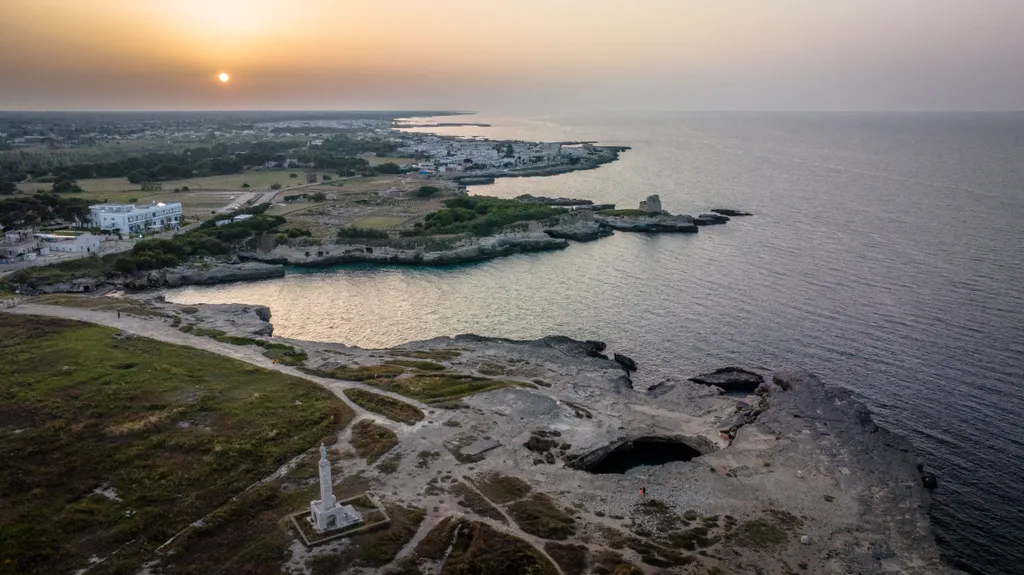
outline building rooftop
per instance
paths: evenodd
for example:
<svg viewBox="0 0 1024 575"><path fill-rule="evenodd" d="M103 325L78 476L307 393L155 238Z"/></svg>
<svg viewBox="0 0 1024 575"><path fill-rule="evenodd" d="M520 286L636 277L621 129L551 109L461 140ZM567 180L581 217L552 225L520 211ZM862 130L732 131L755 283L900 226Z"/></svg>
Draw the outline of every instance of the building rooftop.
<svg viewBox="0 0 1024 575"><path fill-rule="evenodd" d="M108 213L122 213L131 212L139 210L146 210L167 207L181 207L180 202L164 203L155 203L139 206L135 204L99 204L90 206L90 209Z"/></svg>

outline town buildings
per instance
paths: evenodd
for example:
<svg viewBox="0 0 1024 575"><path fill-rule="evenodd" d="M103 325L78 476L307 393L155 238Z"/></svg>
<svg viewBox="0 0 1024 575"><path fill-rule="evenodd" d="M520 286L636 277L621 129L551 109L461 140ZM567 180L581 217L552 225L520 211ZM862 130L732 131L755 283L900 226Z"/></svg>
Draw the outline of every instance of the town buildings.
<svg viewBox="0 0 1024 575"><path fill-rule="evenodd" d="M87 232L83 234L75 235L35 234L40 241L40 250L48 249L50 252L63 253L96 253L100 252L101 237Z"/></svg>
<svg viewBox="0 0 1024 575"><path fill-rule="evenodd" d="M102 230L126 235L180 227L182 219L182 203L155 203L140 207L133 204L103 204L90 206L91 220L93 226L98 227Z"/></svg>
<svg viewBox="0 0 1024 575"><path fill-rule="evenodd" d="M101 247L101 237L90 233L74 234L55 234L35 233L30 229L6 231L0 244L0 263L12 263L23 260L33 260L40 256L47 256L51 254L60 253L99 254Z"/></svg>
<svg viewBox="0 0 1024 575"><path fill-rule="evenodd" d="M39 249L39 243L30 230L13 230L5 232L2 245L0 243L0 260L7 262L16 261L28 257L30 260Z"/></svg>

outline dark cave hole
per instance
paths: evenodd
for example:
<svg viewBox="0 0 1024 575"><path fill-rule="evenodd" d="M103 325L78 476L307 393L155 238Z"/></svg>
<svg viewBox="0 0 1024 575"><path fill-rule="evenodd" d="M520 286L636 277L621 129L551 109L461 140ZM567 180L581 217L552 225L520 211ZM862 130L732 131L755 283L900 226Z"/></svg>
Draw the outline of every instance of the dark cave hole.
<svg viewBox="0 0 1024 575"><path fill-rule="evenodd" d="M702 455L700 451L683 442L669 439L646 437L623 443L599 460L586 467L585 471L598 474L623 474L629 470L641 466L657 466L676 461L686 462Z"/></svg>

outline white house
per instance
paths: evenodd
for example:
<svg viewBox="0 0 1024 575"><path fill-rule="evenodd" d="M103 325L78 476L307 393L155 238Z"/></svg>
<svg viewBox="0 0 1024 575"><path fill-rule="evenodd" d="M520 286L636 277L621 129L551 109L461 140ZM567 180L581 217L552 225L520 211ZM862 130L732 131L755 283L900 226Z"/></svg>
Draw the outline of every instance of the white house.
<svg viewBox="0 0 1024 575"><path fill-rule="evenodd" d="M81 253L99 253L101 239L99 236L89 233L85 233L77 236L66 236L47 234L39 234L37 237L43 241L43 246L54 252Z"/></svg>
<svg viewBox="0 0 1024 575"><path fill-rule="evenodd" d="M29 255L34 253L40 248L37 240L33 238L30 230L13 230L5 233L4 240L0 245L0 259L7 261L14 261L19 258L24 258L28 259Z"/></svg>
<svg viewBox="0 0 1024 575"><path fill-rule="evenodd" d="M103 204L90 206L91 220L93 225L105 231L126 234L138 233L179 227L182 220L182 205L178 203L154 203L140 207L133 204Z"/></svg>

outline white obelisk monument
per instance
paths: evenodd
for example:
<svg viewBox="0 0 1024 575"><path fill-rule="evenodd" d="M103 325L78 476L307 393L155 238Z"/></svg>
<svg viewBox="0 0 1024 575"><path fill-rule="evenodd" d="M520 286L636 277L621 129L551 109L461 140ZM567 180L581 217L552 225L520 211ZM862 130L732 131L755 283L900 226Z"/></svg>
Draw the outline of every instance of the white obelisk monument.
<svg viewBox="0 0 1024 575"><path fill-rule="evenodd" d="M350 505L339 506L333 492L331 465L327 457L327 448L322 444L320 448L321 457L319 462L320 500L311 501L310 505L311 515L310 519L318 533L342 528L363 522L361 515Z"/></svg>

